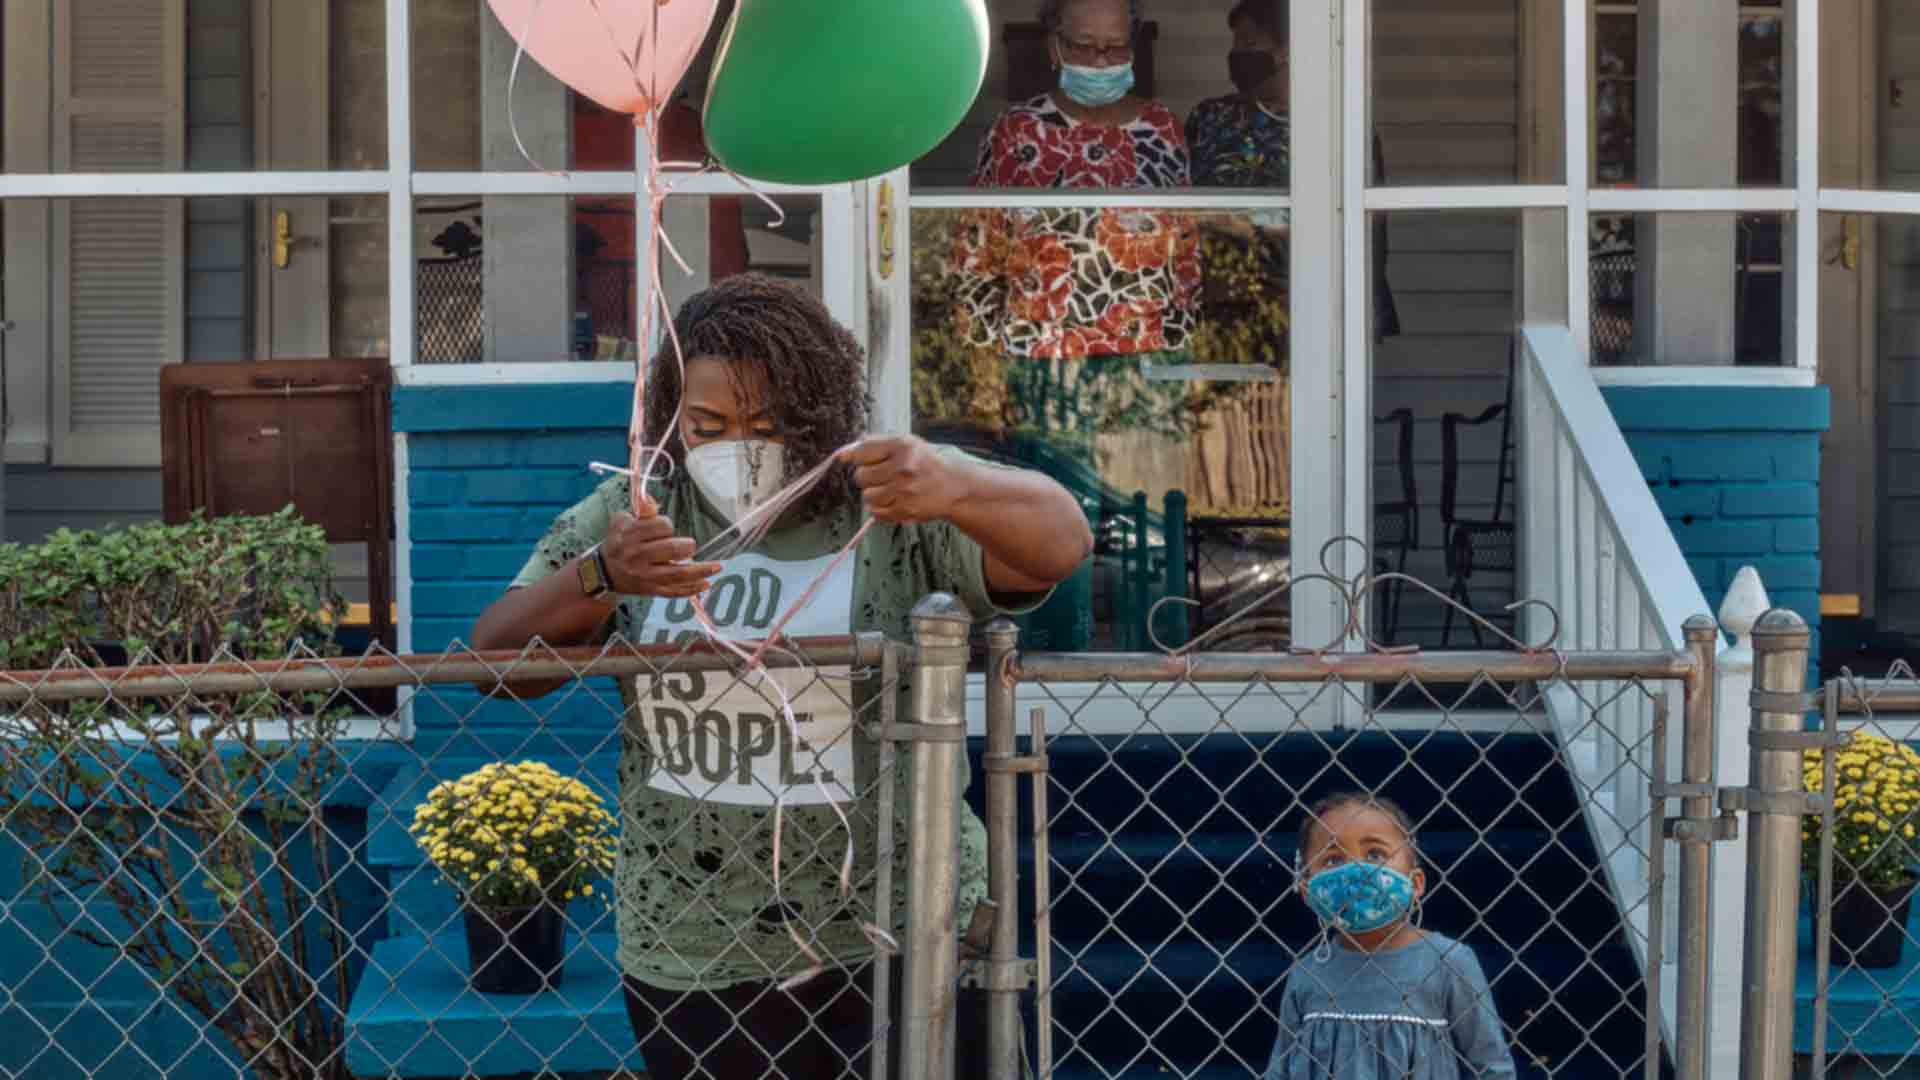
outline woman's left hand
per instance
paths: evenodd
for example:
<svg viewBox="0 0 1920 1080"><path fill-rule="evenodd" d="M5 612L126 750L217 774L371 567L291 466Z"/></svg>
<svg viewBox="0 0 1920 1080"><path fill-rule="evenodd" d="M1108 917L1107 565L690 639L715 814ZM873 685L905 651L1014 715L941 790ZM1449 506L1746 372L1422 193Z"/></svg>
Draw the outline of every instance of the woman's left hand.
<svg viewBox="0 0 1920 1080"><path fill-rule="evenodd" d="M914 435L870 437L840 452L838 460L853 467L853 481L861 490L868 510L876 519L897 524L915 524L951 518L966 493L965 468L943 458L932 446Z"/></svg>

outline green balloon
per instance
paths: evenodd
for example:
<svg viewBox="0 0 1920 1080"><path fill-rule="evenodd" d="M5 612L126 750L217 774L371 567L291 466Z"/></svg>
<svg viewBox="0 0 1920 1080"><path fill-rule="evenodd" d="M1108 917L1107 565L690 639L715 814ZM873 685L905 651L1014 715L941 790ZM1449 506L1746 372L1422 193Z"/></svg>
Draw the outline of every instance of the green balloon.
<svg viewBox="0 0 1920 1080"><path fill-rule="evenodd" d="M714 158L743 177L788 184L830 184L876 176L909 163L937 146L962 121L983 83L987 62L988 20L983 0L739 0L722 39L704 108L704 137Z"/></svg>

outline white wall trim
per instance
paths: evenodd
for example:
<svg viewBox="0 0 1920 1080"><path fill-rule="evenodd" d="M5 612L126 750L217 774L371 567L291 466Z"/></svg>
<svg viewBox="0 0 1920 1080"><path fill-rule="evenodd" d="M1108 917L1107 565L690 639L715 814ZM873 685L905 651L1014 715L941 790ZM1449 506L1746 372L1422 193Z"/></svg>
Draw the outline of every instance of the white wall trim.
<svg viewBox="0 0 1920 1080"><path fill-rule="evenodd" d="M1592 188L1588 194L1588 205L1593 213L1627 213L1650 212L1792 213L1797 209L1796 190L1783 188L1752 189L1618 188Z"/></svg>
<svg viewBox="0 0 1920 1080"><path fill-rule="evenodd" d="M1787 314L1793 335L1790 354L1796 368L1812 375L1818 371L1820 350L1820 220L1816 209L1820 192L1820 118L1822 113L1818 0L1790 0L1791 27L1782 26L1783 59L1794 81L1794 91L1786 96L1786 120L1790 122L1790 133L1786 133L1786 147L1800 149L1787 157L1794 163L1796 210L1788 251L1794 270L1787 283L1791 298Z"/></svg>
<svg viewBox="0 0 1920 1080"><path fill-rule="evenodd" d="M1749 366L1646 365L1591 368L1595 383L1603 387L1612 386L1677 387L1692 386L1715 387L1813 387L1817 381L1817 372L1811 368L1781 366L1769 367Z"/></svg>
<svg viewBox="0 0 1920 1080"><path fill-rule="evenodd" d="M1592 127L1588 0L1563 0L1561 26L1564 48L1562 81L1564 110L1562 122L1564 177L1567 186L1565 263L1567 275L1566 298L1567 323L1575 353L1583 363L1591 363L1590 256L1589 231Z"/></svg>
<svg viewBox="0 0 1920 1080"><path fill-rule="evenodd" d="M1891 215L1920 215L1920 191L1889 191L1831 188L1825 188L1818 191L1818 209L1827 212Z"/></svg>
<svg viewBox="0 0 1920 1080"><path fill-rule="evenodd" d="M417 196L635 196L645 178L636 170L537 173L530 171L454 172L415 172L411 178L411 191ZM663 172L663 184L672 196L741 195L756 190L769 195L822 195L839 188L756 182L752 187L726 173L685 173Z"/></svg>
<svg viewBox="0 0 1920 1080"><path fill-rule="evenodd" d="M1165 210L1191 209L1196 210L1290 209L1295 202L1289 193L1271 189L1237 189L1216 194L1195 190L1074 189L1070 190L1010 189L985 190L981 189L913 189L910 204L913 210L1044 207L1081 208L1123 208L1146 207Z"/></svg>
<svg viewBox="0 0 1920 1080"><path fill-rule="evenodd" d="M0 198L189 197L220 196L312 196L386 194L389 190L389 170L341 172L196 172L107 174L85 173L0 173Z"/></svg>
<svg viewBox="0 0 1920 1080"><path fill-rule="evenodd" d="M410 656L414 650L412 627L413 621L410 500L410 445L407 433L395 431L393 437L394 560L395 642L397 653ZM401 738L411 738L414 732L412 701L417 688L410 686L398 687L395 721Z"/></svg>
<svg viewBox="0 0 1920 1080"><path fill-rule="evenodd" d="M1476 186L1419 187L1370 187L1365 192L1364 206L1371 211L1516 209L1556 208L1568 206L1569 189L1562 185Z"/></svg>
<svg viewBox="0 0 1920 1080"><path fill-rule="evenodd" d="M483 386L607 382L630 382L635 376L635 364L622 361L577 361L571 362L395 364L394 381L398 386Z"/></svg>
<svg viewBox="0 0 1920 1080"><path fill-rule="evenodd" d="M409 188L413 166L411 83L413 51L411 45L411 0L386 0L386 76L387 90L389 302L389 358L397 376L404 375L413 362L417 340L415 230L413 198ZM395 500L404 502L405 487L397 482Z"/></svg>
<svg viewBox="0 0 1920 1080"><path fill-rule="evenodd" d="M1357 537L1366 545L1372 545L1373 300L1372 231L1367 208L1374 168L1370 69L1372 0L1350 0L1337 6L1339 16L1340 66L1340 174L1335 190L1341 213L1342 281L1341 305L1343 346L1338 367L1342 388L1339 424L1344 434L1340 464L1341 517L1345 535ZM1335 573L1348 578L1372 568L1352 565L1363 553L1344 543L1327 554ZM1337 695L1336 723L1353 714L1353 703ZM1362 630L1372 621L1370 609L1358 612ZM1298 549L1293 554L1296 563L1314 563L1317 553L1303 560ZM1360 647L1358 638L1348 635L1346 648Z"/></svg>

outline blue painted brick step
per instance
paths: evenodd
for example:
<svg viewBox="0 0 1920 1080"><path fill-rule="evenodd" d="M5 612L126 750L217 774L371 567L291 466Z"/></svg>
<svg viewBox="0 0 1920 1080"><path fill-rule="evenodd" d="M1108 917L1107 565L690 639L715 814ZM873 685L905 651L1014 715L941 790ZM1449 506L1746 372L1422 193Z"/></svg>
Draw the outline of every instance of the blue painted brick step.
<svg viewBox="0 0 1920 1080"><path fill-rule="evenodd" d="M615 941L612 935L568 936L569 953L562 981L553 991L531 995L483 995L470 990L465 939L457 932L430 937L396 936L376 945L348 1017L347 1064L353 1075L367 1077L489 1077L641 1068L642 1064L627 1016L614 958Z"/></svg>

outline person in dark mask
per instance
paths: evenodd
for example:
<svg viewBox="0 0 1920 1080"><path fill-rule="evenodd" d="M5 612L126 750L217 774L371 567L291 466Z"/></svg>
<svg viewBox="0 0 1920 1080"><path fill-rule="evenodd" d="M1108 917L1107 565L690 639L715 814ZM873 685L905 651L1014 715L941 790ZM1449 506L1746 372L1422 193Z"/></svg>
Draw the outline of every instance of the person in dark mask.
<svg viewBox="0 0 1920 1080"><path fill-rule="evenodd" d="M1190 115L1186 126L1194 183L1198 186L1287 189L1290 185L1289 13L1287 0L1239 0L1227 17L1233 39L1226 63L1235 93L1202 101ZM1287 211L1257 209L1245 214L1223 215L1209 224L1209 230L1261 245L1261 261L1282 278L1286 273ZM1399 334L1397 314L1386 276L1387 242L1385 215L1374 217L1373 258L1375 340ZM1374 185L1386 182L1381 140L1373 136Z"/></svg>

